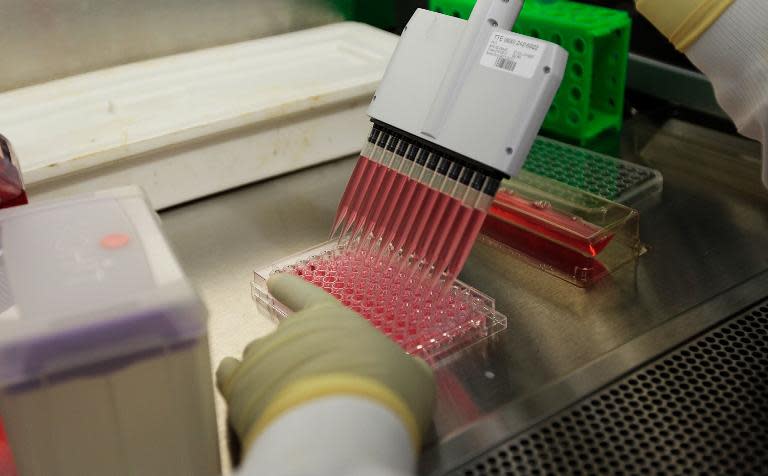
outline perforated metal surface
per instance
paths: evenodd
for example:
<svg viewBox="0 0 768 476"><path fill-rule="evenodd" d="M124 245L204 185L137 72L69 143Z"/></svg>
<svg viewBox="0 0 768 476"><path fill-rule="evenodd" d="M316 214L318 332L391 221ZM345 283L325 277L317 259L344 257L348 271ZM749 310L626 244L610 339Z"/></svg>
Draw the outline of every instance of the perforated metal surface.
<svg viewBox="0 0 768 476"><path fill-rule="evenodd" d="M730 319L722 325L698 337L523 433L451 474L466 476L494 475L541 474L713 474L717 475L768 474L768 300Z"/></svg>

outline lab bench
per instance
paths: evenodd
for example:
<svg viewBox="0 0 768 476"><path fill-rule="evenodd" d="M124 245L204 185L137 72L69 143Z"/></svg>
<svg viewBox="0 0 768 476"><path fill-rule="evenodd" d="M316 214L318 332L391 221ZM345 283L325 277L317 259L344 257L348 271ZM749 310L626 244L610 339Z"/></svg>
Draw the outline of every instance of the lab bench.
<svg viewBox="0 0 768 476"><path fill-rule="evenodd" d="M644 365L673 350L765 300L768 293L768 193L760 186L758 161L746 158L758 155L759 145L672 119L657 125L639 117L628 122L623 133L623 158L659 169L665 177L662 201L641 212L641 236L649 251L633 266L624 267L589 289L578 288L485 244L477 243L460 279L495 298L498 310L508 316L507 330L454 356L437 370L439 397L433 436L422 457L422 474L480 474L493 465L534 465L536 438L525 440L533 446L515 463L515 439L545 424L614 383L618 385ZM210 335L214 365L227 355L239 354L249 341L272 331L274 324L258 313L248 288L254 270L325 241L339 200L355 161L351 157L272 179L162 212L164 226L186 271L205 300L211 314ZM218 402L220 433L225 434L223 401ZM616 438L592 441L593 445L616 446ZM664 386L664 379L651 385ZM765 376L765 366L756 371Z"/></svg>

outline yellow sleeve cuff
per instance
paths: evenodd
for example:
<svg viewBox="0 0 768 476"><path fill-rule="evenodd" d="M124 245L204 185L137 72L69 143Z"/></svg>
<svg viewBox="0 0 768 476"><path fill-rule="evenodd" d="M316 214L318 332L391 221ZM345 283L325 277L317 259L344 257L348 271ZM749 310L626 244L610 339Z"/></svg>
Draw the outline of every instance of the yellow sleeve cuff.
<svg viewBox="0 0 768 476"><path fill-rule="evenodd" d="M692 45L723 13L735 0L637 0L637 9L642 14L673 43L678 50L684 51Z"/></svg>
<svg viewBox="0 0 768 476"><path fill-rule="evenodd" d="M262 414L254 426L249 430L242 447L249 448L261 434L277 419L284 414L301 405L320 398L345 395L361 397L378 403L391 411L398 416L411 436L412 444L417 455L421 445L420 432L415 418L408 406L400 397L387 387L374 380L345 374L330 375L303 379L291 384L278 393Z"/></svg>

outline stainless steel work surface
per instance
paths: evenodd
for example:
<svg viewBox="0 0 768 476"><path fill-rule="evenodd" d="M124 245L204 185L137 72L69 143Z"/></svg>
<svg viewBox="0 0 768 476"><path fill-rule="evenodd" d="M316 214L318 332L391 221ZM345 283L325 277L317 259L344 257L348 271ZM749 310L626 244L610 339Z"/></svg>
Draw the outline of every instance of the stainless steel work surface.
<svg viewBox="0 0 768 476"><path fill-rule="evenodd" d="M498 309L509 317L508 329L495 338L462 353L438 371L440 395L436 419L437 439L427 451L436 467L440 465L437 441L450 443L472 434L473 427L505 405L520 402L664 323L760 276L768 267L768 193L760 192L757 164L743 157L754 153L754 143L726 140L685 124L671 123L659 129L641 123L627 127L628 158L659 168L666 176L662 203L642 212L642 237L651 250L633 267L626 267L589 290L582 290L489 247L477 245L461 277L464 281L496 298ZM258 315L248 293L251 271L281 257L310 247L326 239L335 208L354 162L343 160L241 189L162 213L164 225L186 270L200 290L211 312L211 336L214 364L226 355L239 353L248 341L269 331L273 325ZM732 170L742 183L728 179L728 160L740 162ZM726 170L713 173L713 162ZM725 306L717 309L722 312L737 312ZM754 168L754 175L739 173Z"/></svg>

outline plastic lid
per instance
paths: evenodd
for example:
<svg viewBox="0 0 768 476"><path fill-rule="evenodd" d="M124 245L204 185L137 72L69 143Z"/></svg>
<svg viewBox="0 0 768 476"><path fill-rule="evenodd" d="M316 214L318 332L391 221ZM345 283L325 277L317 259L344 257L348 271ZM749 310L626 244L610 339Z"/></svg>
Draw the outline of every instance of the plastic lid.
<svg viewBox="0 0 768 476"><path fill-rule="evenodd" d="M188 342L206 333L206 316L204 308L185 278L158 225L154 214L138 188L130 188L78 198L62 202L17 208L0 213L0 385L9 386L95 366L119 365L130 359Z"/></svg>

